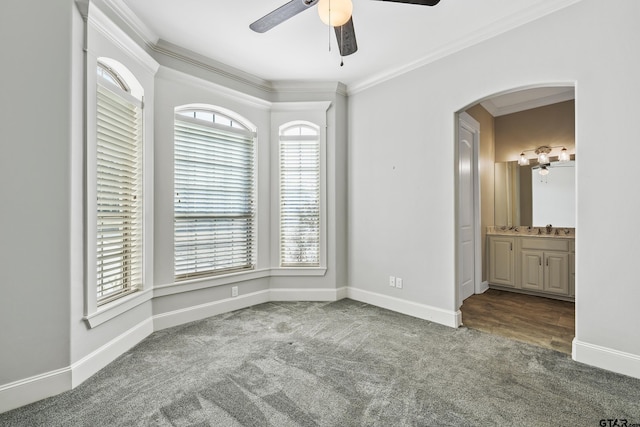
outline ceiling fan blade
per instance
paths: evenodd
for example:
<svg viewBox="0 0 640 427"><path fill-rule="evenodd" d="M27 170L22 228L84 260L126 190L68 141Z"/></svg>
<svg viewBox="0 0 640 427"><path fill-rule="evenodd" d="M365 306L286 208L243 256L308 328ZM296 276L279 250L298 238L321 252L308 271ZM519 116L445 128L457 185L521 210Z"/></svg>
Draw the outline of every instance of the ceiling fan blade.
<svg viewBox="0 0 640 427"><path fill-rule="evenodd" d="M319 0L292 0L264 16L251 24L250 27L254 32L263 33L271 29L281 23L298 14L316 4Z"/></svg>
<svg viewBox="0 0 640 427"><path fill-rule="evenodd" d="M358 48L355 33L352 16L344 25L338 27L334 27L335 32L341 56L347 56L352 54L356 52Z"/></svg>
<svg viewBox="0 0 640 427"><path fill-rule="evenodd" d="M379 0L382 1L388 1L401 3L412 4L428 6L434 6L439 3L440 0Z"/></svg>

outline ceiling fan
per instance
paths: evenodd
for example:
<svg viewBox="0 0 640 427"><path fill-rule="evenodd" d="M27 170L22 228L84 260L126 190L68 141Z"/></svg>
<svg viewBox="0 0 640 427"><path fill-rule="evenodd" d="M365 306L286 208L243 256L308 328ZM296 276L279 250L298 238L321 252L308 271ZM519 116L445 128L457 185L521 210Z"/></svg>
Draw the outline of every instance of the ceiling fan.
<svg viewBox="0 0 640 427"><path fill-rule="evenodd" d="M352 5L351 0L292 0L252 23L250 27L254 32L263 33L271 29L277 25L308 9L317 4L320 17L323 22L328 25L334 27L335 32L341 56L347 56L357 52L357 45L353 21L351 14L352 10ZM430 6L435 6L441 0L380 0L402 3Z"/></svg>

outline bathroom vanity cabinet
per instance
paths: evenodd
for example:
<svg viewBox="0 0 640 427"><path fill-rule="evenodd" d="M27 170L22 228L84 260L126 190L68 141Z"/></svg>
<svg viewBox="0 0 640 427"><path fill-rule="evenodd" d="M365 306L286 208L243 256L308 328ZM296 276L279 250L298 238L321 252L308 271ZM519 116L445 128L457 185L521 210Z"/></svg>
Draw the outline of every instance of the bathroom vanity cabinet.
<svg viewBox="0 0 640 427"><path fill-rule="evenodd" d="M574 237L539 235L514 235L487 234L489 252L488 257L489 267L488 282L491 287L506 290L512 290L566 300L573 300L575 284L574 253Z"/></svg>
<svg viewBox="0 0 640 427"><path fill-rule="evenodd" d="M515 266L515 238L511 237L495 235L497 236L489 236L489 284L511 287L516 287Z"/></svg>

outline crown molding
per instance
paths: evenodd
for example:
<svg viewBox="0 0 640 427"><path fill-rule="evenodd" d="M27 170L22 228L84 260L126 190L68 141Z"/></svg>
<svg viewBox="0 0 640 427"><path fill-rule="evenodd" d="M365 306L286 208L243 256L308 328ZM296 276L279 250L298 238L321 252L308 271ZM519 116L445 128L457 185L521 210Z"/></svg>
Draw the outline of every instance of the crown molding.
<svg viewBox="0 0 640 427"><path fill-rule="evenodd" d="M274 92L271 82L227 65L189 50L160 39L156 44L150 45L150 48L155 52L178 60L182 62L205 70L216 75L221 76L268 93Z"/></svg>
<svg viewBox="0 0 640 427"><path fill-rule="evenodd" d="M91 0L76 0L76 4L87 26L91 27L97 31L117 46L133 60L139 63L153 74L157 72L159 65L157 61L142 47L130 38L123 29L113 22L98 4ZM85 32L85 49L90 49L91 47L87 45L88 40Z"/></svg>
<svg viewBox="0 0 640 427"><path fill-rule="evenodd" d="M297 112L302 111L327 111L333 102L330 101L320 101L316 102L274 102L273 105L272 111L277 112L286 112L293 111Z"/></svg>
<svg viewBox="0 0 640 427"><path fill-rule="evenodd" d="M104 0L105 4L119 17L143 40L149 45L155 44L159 39L159 35L142 21L138 17L128 6L123 0Z"/></svg>
<svg viewBox="0 0 640 427"><path fill-rule="evenodd" d="M215 74L270 94L279 93L334 93L344 96L348 95L347 87L342 82L269 81L252 74L230 66L176 45L159 38L157 34L139 19L131 9L121 0L102 0L106 5L128 26L141 38L149 49L156 53L172 58ZM79 2L88 3L94 0L77 0Z"/></svg>
<svg viewBox="0 0 640 427"><path fill-rule="evenodd" d="M373 76L347 86L348 95L352 95L419 68L492 38L533 21L584 0L557 0L552 3L539 4L522 11L513 14L499 21L489 24L475 32L419 59L395 68L390 68Z"/></svg>
<svg viewBox="0 0 640 427"><path fill-rule="evenodd" d="M286 81L272 81L271 84L274 90L279 93L329 93L347 96L347 88L343 83L339 82L304 81Z"/></svg>
<svg viewBox="0 0 640 427"><path fill-rule="evenodd" d="M222 95L226 96L261 109L270 109L273 103L271 101L230 88L223 84L218 83L169 67L161 66L156 77L163 79L201 87L206 87L211 89Z"/></svg>

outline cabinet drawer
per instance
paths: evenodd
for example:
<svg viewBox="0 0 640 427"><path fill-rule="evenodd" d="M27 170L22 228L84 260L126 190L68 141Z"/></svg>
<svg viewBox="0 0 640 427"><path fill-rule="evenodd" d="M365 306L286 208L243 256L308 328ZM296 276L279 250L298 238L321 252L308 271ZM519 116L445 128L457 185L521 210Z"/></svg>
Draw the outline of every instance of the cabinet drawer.
<svg viewBox="0 0 640 427"><path fill-rule="evenodd" d="M522 238L521 241L522 249L550 250L555 251L564 251L568 252L570 245L569 246L570 241L565 239L547 238Z"/></svg>

